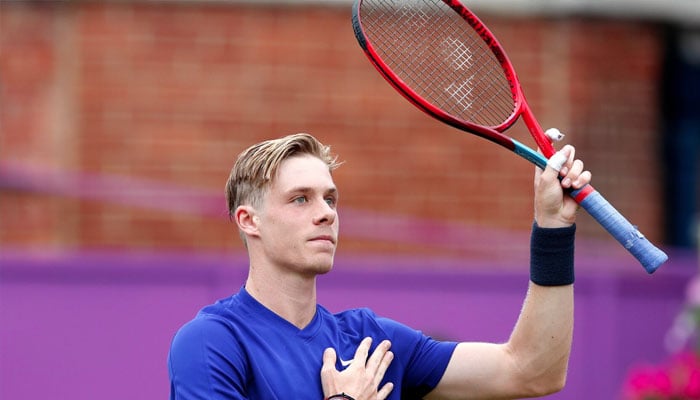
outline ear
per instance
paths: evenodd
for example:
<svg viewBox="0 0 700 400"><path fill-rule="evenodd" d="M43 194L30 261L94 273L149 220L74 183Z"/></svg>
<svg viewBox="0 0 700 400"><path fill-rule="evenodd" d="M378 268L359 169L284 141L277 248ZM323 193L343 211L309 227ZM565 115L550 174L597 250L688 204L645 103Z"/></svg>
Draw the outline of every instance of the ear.
<svg viewBox="0 0 700 400"><path fill-rule="evenodd" d="M247 235L252 236L257 236L259 233L259 218L257 215L256 211L253 207L246 205L242 205L237 208L234 213L234 219L238 227L241 231Z"/></svg>

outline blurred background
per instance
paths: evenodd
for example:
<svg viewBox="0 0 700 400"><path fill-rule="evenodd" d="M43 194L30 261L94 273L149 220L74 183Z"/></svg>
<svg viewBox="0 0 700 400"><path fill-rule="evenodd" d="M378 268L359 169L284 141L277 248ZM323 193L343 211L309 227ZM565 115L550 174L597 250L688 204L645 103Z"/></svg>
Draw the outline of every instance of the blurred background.
<svg viewBox="0 0 700 400"><path fill-rule="evenodd" d="M527 290L529 229L532 222L532 166L504 149L436 122L409 104L379 76L356 43L350 23L351 1L320 1L0 1L0 399L152 399L168 397L167 354L172 335L203 306L239 290L247 272L247 260L234 225L228 220L223 188L236 155L253 142L297 132L312 132L346 163L333 175L341 192L341 237L334 272L319 279L319 299L332 311L363 305L438 337L455 340L506 341ZM468 2L504 45L519 74L527 97L543 127L559 127L593 173L596 188L672 258L651 277L593 219L582 213L578 219L576 325L568 386L553 399L631 399L660 378L681 386L688 379L700 386L700 370L666 368L673 359L695 352L695 313L700 293L696 288L700 175L700 6L696 1L629 0L589 1L484 0Z"/></svg>

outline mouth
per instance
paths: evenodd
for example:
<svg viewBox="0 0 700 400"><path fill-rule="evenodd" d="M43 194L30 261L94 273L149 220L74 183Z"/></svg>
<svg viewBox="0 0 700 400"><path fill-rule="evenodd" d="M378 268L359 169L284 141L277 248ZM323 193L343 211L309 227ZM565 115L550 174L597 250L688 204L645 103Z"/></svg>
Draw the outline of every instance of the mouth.
<svg viewBox="0 0 700 400"><path fill-rule="evenodd" d="M316 242L329 242L334 245L335 245L336 241L334 237L329 235L322 235L314 237L309 241Z"/></svg>

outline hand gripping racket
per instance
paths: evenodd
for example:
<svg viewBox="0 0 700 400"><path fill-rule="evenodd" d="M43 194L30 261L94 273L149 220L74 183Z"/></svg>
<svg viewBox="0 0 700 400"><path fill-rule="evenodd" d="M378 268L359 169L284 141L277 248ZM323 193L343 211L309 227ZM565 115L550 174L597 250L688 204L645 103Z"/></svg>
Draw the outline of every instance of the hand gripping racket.
<svg viewBox="0 0 700 400"><path fill-rule="evenodd" d="M556 153L551 141L540 126L527 103L513 67L496 38L475 15L457 0L355 0L352 21L355 35L361 47L382 76L399 92L413 104L431 116L452 126L487 139L504 147L544 169L548 160ZM625 218L591 186L571 191L570 195L585 209L642 264L646 271L651 274L668 259L667 255L652 244ZM521 116L543 155L504 134Z"/></svg>

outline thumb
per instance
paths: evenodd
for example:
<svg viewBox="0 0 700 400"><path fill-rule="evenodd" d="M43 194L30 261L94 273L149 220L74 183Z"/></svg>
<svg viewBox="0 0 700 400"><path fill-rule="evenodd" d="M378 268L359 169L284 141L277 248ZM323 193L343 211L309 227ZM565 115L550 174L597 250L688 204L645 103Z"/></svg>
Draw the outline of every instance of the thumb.
<svg viewBox="0 0 700 400"><path fill-rule="evenodd" d="M332 348L326 348L323 354L323 368L330 368L335 369L336 358L336 354L334 349Z"/></svg>
<svg viewBox="0 0 700 400"><path fill-rule="evenodd" d="M336 354L334 348L326 348L323 354L323 363L320 374L321 376L322 388L325 395L336 393L333 381L333 376L338 373L335 367L336 358Z"/></svg>

